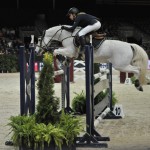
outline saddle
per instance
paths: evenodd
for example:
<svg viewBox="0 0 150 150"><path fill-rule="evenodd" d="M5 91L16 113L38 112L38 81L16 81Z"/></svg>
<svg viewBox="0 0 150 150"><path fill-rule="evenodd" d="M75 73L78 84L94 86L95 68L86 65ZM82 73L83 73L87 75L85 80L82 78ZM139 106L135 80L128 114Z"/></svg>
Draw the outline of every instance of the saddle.
<svg viewBox="0 0 150 150"><path fill-rule="evenodd" d="M103 42L106 38L106 33L102 33L100 34L96 32L91 32L93 33L89 33L86 35L85 36L86 45L90 45L90 35L92 35L92 44L94 48L94 49L98 49ZM74 38L74 44L78 49L80 46L80 45L78 33L77 33Z"/></svg>

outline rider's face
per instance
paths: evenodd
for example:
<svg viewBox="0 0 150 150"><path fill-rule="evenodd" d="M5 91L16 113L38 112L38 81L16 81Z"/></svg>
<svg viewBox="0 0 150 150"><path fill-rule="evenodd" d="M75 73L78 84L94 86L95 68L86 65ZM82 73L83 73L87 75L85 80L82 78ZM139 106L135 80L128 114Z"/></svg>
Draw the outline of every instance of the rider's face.
<svg viewBox="0 0 150 150"><path fill-rule="evenodd" d="M73 14L69 14L69 16L70 20L74 20L75 19L75 15Z"/></svg>

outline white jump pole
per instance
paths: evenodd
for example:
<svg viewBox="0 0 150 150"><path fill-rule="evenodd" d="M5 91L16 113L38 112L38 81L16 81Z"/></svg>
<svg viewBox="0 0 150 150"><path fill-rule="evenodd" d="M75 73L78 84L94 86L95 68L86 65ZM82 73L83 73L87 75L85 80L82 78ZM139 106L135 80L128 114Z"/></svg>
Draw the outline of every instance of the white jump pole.
<svg viewBox="0 0 150 150"><path fill-rule="evenodd" d="M94 124L95 128L96 128L106 115L110 112L110 108L108 106L101 114L94 122Z"/></svg>
<svg viewBox="0 0 150 150"><path fill-rule="evenodd" d="M31 35L31 42L29 43L34 44L34 35Z"/></svg>
<svg viewBox="0 0 150 150"><path fill-rule="evenodd" d="M107 69L103 72L102 72L94 74L94 79L101 78L103 76L104 76L109 73L109 69Z"/></svg>
<svg viewBox="0 0 150 150"><path fill-rule="evenodd" d="M57 70L59 71L54 71L54 76L56 76L64 74L64 70Z"/></svg>

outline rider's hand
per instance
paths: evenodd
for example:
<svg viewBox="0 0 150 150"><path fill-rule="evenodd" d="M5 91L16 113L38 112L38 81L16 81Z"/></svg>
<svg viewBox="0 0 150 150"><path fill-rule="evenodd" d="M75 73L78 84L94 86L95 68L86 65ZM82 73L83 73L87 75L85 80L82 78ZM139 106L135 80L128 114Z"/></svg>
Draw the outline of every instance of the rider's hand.
<svg viewBox="0 0 150 150"><path fill-rule="evenodd" d="M64 30L68 31L69 32L73 32L73 30L72 29L67 27L68 26L61 26L61 29Z"/></svg>
<svg viewBox="0 0 150 150"><path fill-rule="evenodd" d="M61 26L62 31L64 28L65 30L65 26Z"/></svg>

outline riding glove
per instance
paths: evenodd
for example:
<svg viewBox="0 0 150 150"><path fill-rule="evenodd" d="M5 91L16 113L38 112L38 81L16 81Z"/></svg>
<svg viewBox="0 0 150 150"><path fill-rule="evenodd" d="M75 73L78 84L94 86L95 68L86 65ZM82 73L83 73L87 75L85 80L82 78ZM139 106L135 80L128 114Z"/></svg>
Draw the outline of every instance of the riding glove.
<svg viewBox="0 0 150 150"><path fill-rule="evenodd" d="M73 29L69 27L63 26L61 26L61 27L62 30L66 30L70 32L73 32Z"/></svg>
<svg viewBox="0 0 150 150"><path fill-rule="evenodd" d="M65 30L65 26L61 26L62 31L64 28Z"/></svg>

